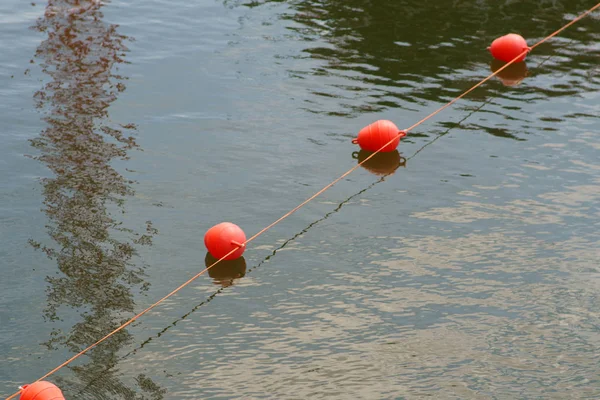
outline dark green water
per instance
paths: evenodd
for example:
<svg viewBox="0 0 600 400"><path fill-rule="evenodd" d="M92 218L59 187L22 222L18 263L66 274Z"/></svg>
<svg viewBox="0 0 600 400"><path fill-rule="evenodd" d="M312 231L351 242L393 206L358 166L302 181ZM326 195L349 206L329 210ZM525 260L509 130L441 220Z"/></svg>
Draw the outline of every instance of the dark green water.
<svg viewBox="0 0 600 400"><path fill-rule="evenodd" d="M9 396L21 385L33 381L205 268L204 232L217 222L232 221L252 235L366 157L350 141L362 127L378 119L391 119L401 128L408 127L497 69L486 49L494 38L512 31L524 35L531 45L595 4L589 1L498 2L494 1L278 1L268 2L135 0L104 2L52 0L47 4L10 0L0 3L0 141L0 395ZM600 14L593 14L534 51L525 62L411 132L395 153L376 159L252 243L241 260L218 266L125 330L48 379L61 387L67 399L222 399L236 398L445 399L596 399L600 397L600 128Z"/></svg>

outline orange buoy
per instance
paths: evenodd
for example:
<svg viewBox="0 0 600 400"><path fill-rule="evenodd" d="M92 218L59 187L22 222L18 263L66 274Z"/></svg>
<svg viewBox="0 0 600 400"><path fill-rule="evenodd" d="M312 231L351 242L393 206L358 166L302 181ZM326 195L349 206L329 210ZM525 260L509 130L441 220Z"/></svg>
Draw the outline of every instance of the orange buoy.
<svg viewBox="0 0 600 400"><path fill-rule="evenodd" d="M365 127L359 132L358 137L352 140L353 144L358 144L362 149L374 152L379 150L382 152L390 152L395 150L398 145L401 138L406 136L406 132L399 130L394 123L388 120L379 120Z"/></svg>
<svg viewBox="0 0 600 400"><path fill-rule="evenodd" d="M244 254L246 237L245 234L241 228L234 224L229 222L224 222L214 226L207 231L204 238L205 245L210 254L219 259L223 257L233 250L237 248L237 251L234 252L226 257L225 260L232 260L237 258Z"/></svg>
<svg viewBox="0 0 600 400"><path fill-rule="evenodd" d="M361 166L368 171L376 175L380 176L392 174L400 167L406 165L406 159L400 156L399 152L396 150L389 152L376 154L371 158L365 162L365 159L374 153L362 149L358 152L353 152L353 158L358 160L358 163L363 163Z"/></svg>
<svg viewBox="0 0 600 400"><path fill-rule="evenodd" d="M520 83L524 78L528 76L528 72L527 67L525 62L515 62L499 72L496 76L506 86L514 86ZM505 62L496 59L492 61L490 68L492 72L495 72L506 64Z"/></svg>
<svg viewBox="0 0 600 400"><path fill-rule="evenodd" d="M45 381L40 381L27 385L22 385L19 400L65 400L61 390L55 385L49 382Z"/></svg>
<svg viewBox="0 0 600 400"><path fill-rule="evenodd" d="M514 61L517 62L523 61L526 57L527 53L530 49L523 37L517 34L512 33L498 38L493 41L489 49L493 57L499 60L507 62L511 61L521 54L523 55Z"/></svg>

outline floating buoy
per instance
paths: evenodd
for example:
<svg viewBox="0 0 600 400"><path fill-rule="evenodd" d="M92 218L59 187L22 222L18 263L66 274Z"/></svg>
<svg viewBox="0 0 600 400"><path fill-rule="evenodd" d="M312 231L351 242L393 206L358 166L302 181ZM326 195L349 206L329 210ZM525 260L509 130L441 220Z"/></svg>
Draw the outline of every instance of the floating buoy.
<svg viewBox="0 0 600 400"><path fill-rule="evenodd" d="M237 248L235 252L226 257L225 260L232 260L238 258L244 253L246 237L242 229L233 223L228 222L224 222L210 228L206 233L204 239L205 245L210 254L219 259L223 257L233 250Z"/></svg>
<svg viewBox="0 0 600 400"><path fill-rule="evenodd" d="M522 53L522 56L515 60L515 62L523 61L526 57L527 53L522 52L530 50L524 38L517 34L512 33L498 38L493 41L489 49L493 57L504 62L510 62Z"/></svg>
<svg viewBox="0 0 600 400"><path fill-rule="evenodd" d="M395 150L394 151L383 153L378 153L361 165L365 169L374 174L379 176L392 174L400 167L406 165L406 159L400 156L399 151ZM358 160L358 163L362 163L369 156L374 153L362 149L358 152L353 152L353 158Z"/></svg>
<svg viewBox="0 0 600 400"><path fill-rule="evenodd" d="M22 385L19 400L65 400L61 390L55 385L49 382L45 381L40 381L27 385Z"/></svg>
<svg viewBox="0 0 600 400"><path fill-rule="evenodd" d="M234 282L234 280L244 277L246 272L246 262L243 256L233 260L224 260L208 270L208 275L213 279L213 283L226 287L231 286ZM207 253L205 259L205 266L208 267L214 264L218 259L214 257L209 253Z"/></svg>
<svg viewBox="0 0 600 400"><path fill-rule="evenodd" d="M510 65L501 71L496 75L501 81L505 86L514 86L521 82L524 78L528 76L528 71L525 62L517 62ZM507 63L499 60L492 60L491 67L491 71L495 72Z"/></svg>
<svg viewBox="0 0 600 400"><path fill-rule="evenodd" d="M406 132L399 130L394 123L388 120L379 120L365 127L359 132L358 137L352 140L352 143L357 144L364 150L375 152L375 151L388 152L394 151L398 145L401 138L406 136Z"/></svg>

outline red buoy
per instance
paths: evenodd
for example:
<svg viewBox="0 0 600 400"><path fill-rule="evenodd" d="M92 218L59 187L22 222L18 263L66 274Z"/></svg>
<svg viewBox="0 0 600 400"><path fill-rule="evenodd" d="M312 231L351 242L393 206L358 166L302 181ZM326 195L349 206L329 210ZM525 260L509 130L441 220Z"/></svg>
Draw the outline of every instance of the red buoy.
<svg viewBox="0 0 600 400"><path fill-rule="evenodd" d="M45 381L39 381L32 384L22 386L19 399L22 400L65 400L61 390L55 385L49 382Z"/></svg>
<svg viewBox="0 0 600 400"><path fill-rule="evenodd" d="M374 152L379 150L382 152L390 152L395 150L398 145L401 138L406 136L406 132L399 130L394 123L388 120L379 120L363 128L359 133L357 138L352 141L354 144L358 144L362 149Z"/></svg>
<svg viewBox="0 0 600 400"><path fill-rule="evenodd" d="M489 49L493 57L499 60L507 62L511 61L521 54L523 55L514 61L517 62L523 61L526 57L527 53L530 49L523 37L517 34L512 33L498 38L493 41Z"/></svg>
<svg viewBox="0 0 600 400"><path fill-rule="evenodd" d="M246 237L242 229L233 223L224 222L210 228L206 233L204 239L205 245L210 254L214 256L215 258L220 259L236 248L238 249L224 259L227 260L232 260L240 257L244 253Z"/></svg>

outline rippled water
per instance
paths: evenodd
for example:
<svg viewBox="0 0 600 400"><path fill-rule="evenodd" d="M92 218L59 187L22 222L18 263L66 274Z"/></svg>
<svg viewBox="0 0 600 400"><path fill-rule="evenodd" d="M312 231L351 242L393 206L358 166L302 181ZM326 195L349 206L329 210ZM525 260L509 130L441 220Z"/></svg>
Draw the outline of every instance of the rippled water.
<svg viewBox="0 0 600 400"><path fill-rule="evenodd" d="M0 3L0 119L4 128L0 133L0 273L0 393L8 397L19 385L35 380L210 264L202 239L207 228L222 221L236 222L251 236L367 156L350 142L360 128L378 119L391 119L401 128L408 127L498 68L485 49L494 38L513 30L536 42L595 4L587 1L500 2L494 1L207 1L133 1L49 0L48 4L10 0ZM379 156L254 242L240 260L220 265L125 330L49 378L63 389L67 399L157 399L300 398L596 399L600 397L600 297L600 119L600 16L596 12L534 51L527 59L410 133L395 153Z"/></svg>

